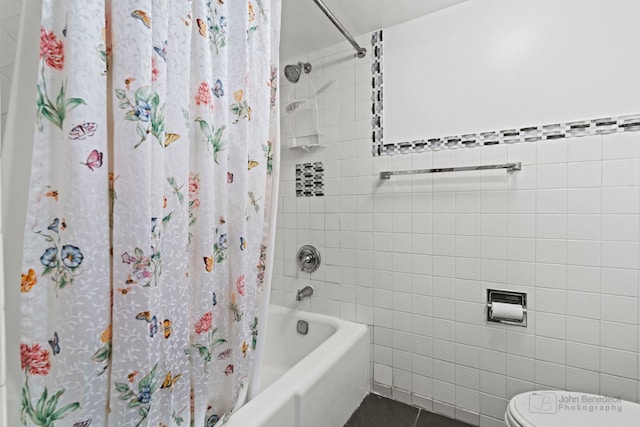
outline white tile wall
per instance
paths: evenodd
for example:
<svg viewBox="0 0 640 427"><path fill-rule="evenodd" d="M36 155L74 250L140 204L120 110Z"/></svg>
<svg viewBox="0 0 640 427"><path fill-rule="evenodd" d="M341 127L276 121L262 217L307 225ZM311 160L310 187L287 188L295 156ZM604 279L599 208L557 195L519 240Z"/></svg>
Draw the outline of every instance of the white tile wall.
<svg viewBox="0 0 640 427"><path fill-rule="evenodd" d="M632 401L639 401L639 350L640 133L617 134L561 140L372 158L370 138L370 61L354 59L349 46L343 43L281 64L310 60L314 68L309 77L316 87L335 77L338 82L321 96L319 117L326 148L310 152L289 150L283 137L281 184L272 302L295 307L295 290L311 283L317 292L301 307L371 324L373 390L482 426L500 425L509 397L524 391L558 387L619 396ZM528 292L530 314L528 328L487 323L485 303L487 287ZM380 182L377 175L380 170L456 166L497 163L522 161L524 167L518 172L493 171L399 177ZM323 161L325 165L325 198L295 198L295 163ZM311 275L297 271L294 259L298 246L311 243L319 247L324 261L320 269ZM295 86L282 79L282 106L289 96L303 96L314 91L305 78ZM283 108L283 129L288 118Z"/></svg>

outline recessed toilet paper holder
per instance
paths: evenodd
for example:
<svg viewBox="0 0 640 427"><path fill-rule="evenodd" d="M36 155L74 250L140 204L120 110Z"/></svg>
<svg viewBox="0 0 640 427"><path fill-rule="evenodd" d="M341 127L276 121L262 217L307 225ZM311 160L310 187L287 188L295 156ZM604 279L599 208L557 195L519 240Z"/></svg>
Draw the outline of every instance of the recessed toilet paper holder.
<svg viewBox="0 0 640 427"><path fill-rule="evenodd" d="M487 289L487 321L496 322L511 325L526 327L527 325L527 294L522 292L517 292L491 289ZM494 303L514 305L514 307L508 307L510 312L516 313L515 315L506 317L501 316L499 313L494 313ZM516 306L521 307L521 317L519 320L517 314L519 310Z"/></svg>

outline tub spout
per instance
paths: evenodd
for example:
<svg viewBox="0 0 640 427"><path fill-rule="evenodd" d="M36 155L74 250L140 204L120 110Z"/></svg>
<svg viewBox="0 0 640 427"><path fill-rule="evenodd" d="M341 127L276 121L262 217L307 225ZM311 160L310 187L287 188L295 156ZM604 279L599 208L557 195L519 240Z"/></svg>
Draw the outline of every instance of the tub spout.
<svg viewBox="0 0 640 427"><path fill-rule="evenodd" d="M304 298L309 297L313 295L314 290L312 286L306 286L303 288L298 290L297 293L296 297L296 301L302 301Z"/></svg>

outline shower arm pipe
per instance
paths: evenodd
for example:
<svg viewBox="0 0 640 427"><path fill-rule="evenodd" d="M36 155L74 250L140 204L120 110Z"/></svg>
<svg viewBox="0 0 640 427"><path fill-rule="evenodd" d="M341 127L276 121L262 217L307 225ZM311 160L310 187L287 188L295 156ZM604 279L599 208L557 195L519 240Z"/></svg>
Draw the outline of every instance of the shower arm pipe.
<svg viewBox="0 0 640 427"><path fill-rule="evenodd" d="M314 2L322 11L350 43L356 51L357 58L361 58L365 57L367 50L359 45L352 36L340 22L332 12L327 7L322 0L313 0Z"/></svg>

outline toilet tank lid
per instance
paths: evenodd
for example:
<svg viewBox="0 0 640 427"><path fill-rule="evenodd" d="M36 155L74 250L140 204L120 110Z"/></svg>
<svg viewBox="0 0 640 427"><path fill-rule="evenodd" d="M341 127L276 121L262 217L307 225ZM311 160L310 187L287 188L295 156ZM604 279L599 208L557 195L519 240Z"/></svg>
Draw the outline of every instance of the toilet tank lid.
<svg viewBox="0 0 640 427"><path fill-rule="evenodd" d="M625 401L615 397L608 397L585 393L551 390L542 390L519 394L511 399L508 406L508 412L521 427L606 427L610 426L623 427L638 427L640 418L640 404Z"/></svg>

